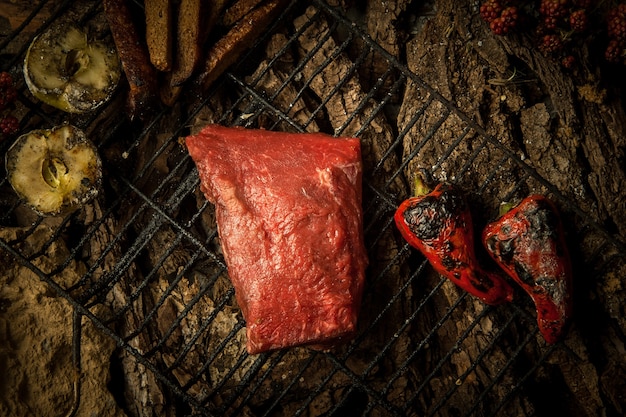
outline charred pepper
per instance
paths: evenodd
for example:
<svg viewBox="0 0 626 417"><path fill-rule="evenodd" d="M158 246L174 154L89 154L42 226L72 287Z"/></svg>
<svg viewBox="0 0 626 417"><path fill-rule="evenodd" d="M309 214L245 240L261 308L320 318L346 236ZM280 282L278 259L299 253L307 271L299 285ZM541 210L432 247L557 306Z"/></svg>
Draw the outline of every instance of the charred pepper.
<svg viewBox="0 0 626 417"><path fill-rule="evenodd" d="M449 184L439 184L431 191L425 190L401 203L394 215L395 222L402 235L410 245L422 252L436 271L447 278L461 288L488 304L495 305L513 300L513 289L501 276L484 270L480 267L475 255L472 219L466 199L456 188Z"/></svg>
<svg viewBox="0 0 626 417"><path fill-rule="evenodd" d="M518 205L507 211L483 230L482 242L491 256L530 296L536 305L538 327L546 341L551 344L562 338L567 323L572 313L572 268L564 238L562 224L555 206L546 197L539 195L531 195L521 201Z"/></svg>

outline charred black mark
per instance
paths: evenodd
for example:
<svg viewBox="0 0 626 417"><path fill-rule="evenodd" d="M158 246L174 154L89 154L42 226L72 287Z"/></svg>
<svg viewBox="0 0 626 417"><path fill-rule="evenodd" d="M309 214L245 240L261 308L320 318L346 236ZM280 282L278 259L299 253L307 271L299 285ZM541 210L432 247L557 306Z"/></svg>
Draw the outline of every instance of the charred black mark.
<svg viewBox="0 0 626 417"><path fill-rule="evenodd" d="M512 262L515 252L516 244L516 240L513 238L509 238L509 239L498 241L497 246L497 254L502 261L503 262L509 264Z"/></svg>
<svg viewBox="0 0 626 417"><path fill-rule="evenodd" d="M551 205L547 202L542 200L536 200L524 213L526 218L531 225L529 233L530 238L542 241L557 240L556 230L558 230L559 220Z"/></svg>
<svg viewBox="0 0 626 417"><path fill-rule="evenodd" d="M544 290L542 291L547 294L552 300L561 300L565 298L563 291L564 286L558 285L559 280L555 277L550 277L544 276L536 279L536 285Z"/></svg>
<svg viewBox="0 0 626 417"><path fill-rule="evenodd" d="M527 270L526 265L516 261L513 262L514 269L520 280L526 284L530 286L535 286L535 280L532 272Z"/></svg>
<svg viewBox="0 0 626 417"><path fill-rule="evenodd" d="M443 266L448 270L452 270L460 268L463 264L449 255L444 255L441 260Z"/></svg>
<svg viewBox="0 0 626 417"><path fill-rule="evenodd" d="M439 236L445 227L445 220L443 216L439 215L438 209L437 198L428 196L418 201L404 212L404 219L410 230L418 239L425 240L430 240Z"/></svg>
<svg viewBox="0 0 626 417"><path fill-rule="evenodd" d="M501 262L505 264L510 264L512 263L517 245L516 239L512 237L503 240L499 240L497 236L493 235L485 239L485 244L488 251L496 257ZM500 229L503 230L504 226Z"/></svg>
<svg viewBox="0 0 626 417"><path fill-rule="evenodd" d="M460 218L459 214L463 213L467 209L467 205L463 197L450 187L444 186L442 193L438 196L429 195L417 201L404 212L404 220L413 234L418 238L424 240L431 240L436 238L442 234L447 224L456 224L456 218Z"/></svg>
<svg viewBox="0 0 626 417"><path fill-rule="evenodd" d="M441 209L445 211L448 216L457 215L466 211L467 209L467 204L465 200L462 195L458 193L455 189L445 184L442 188L442 192L439 197L439 204L441 205Z"/></svg>

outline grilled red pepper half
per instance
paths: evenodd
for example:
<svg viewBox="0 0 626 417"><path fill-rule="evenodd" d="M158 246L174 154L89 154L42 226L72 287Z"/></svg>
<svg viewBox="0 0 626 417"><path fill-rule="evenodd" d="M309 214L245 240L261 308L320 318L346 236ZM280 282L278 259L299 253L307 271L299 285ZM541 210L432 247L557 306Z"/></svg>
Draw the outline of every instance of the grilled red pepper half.
<svg viewBox="0 0 626 417"><path fill-rule="evenodd" d="M516 206L488 225L484 229L482 238L484 246L495 261L528 293L535 303L539 329L546 341L551 344L556 342L563 336L566 325L572 313L572 272L570 259L563 235L562 224L555 206L546 198L540 195L533 195L524 199Z"/></svg>
<svg viewBox="0 0 626 417"><path fill-rule="evenodd" d="M475 256L472 219L467 202L463 195L450 184L438 184L433 190L422 195L417 195L402 202L395 213L394 219L400 232L410 245L422 252L436 271L460 287L488 304L494 305L513 300L513 290L505 279L494 273L487 272L480 267Z"/></svg>

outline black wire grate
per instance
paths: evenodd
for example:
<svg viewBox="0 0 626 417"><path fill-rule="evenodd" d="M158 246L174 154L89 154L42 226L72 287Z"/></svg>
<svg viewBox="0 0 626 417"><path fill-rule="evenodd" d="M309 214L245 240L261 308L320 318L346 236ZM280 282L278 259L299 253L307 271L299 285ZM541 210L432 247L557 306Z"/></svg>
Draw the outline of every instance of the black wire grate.
<svg viewBox="0 0 626 417"><path fill-rule="evenodd" d="M78 315L85 316L154 376L163 390L174 394L183 404L180 415L427 415L504 415L519 407L539 407L533 385L551 372L550 360L556 351L568 352L567 345L544 346L540 341L530 304L516 304L495 308L483 306L433 273L425 261L395 235L392 218L396 205L409 194L410 173L435 141L447 144L428 169L435 178L450 180L473 190L472 197L490 196L493 201L503 201L526 189L549 193L574 220L576 240L598 233L603 237L595 257L584 261L598 271L623 255L624 243L599 227L514 152L504 146L375 43L339 11L318 0L307 11L293 0L268 32L203 100L190 100L191 105L164 110L142 129L130 124L119 109L123 103L122 92L100 114L84 117L66 116L41 107L20 84L21 130L57 124L69 119L95 137L104 162L106 183L101 197L91 206L57 221L37 217L24 226L22 204L14 198L4 175L1 180L3 213L0 220L4 227L22 227L19 239L0 242L0 246L70 302ZM249 356L242 341L246 325L237 307L220 251L211 206L199 195L196 169L178 140L201 121L298 132L314 130L363 138L366 151L364 187L365 233L371 261L358 336L349 344L326 353L301 348ZM2 69L18 73L29 40L21 37L28 20L0 44L0 51L12 51ZM67 256L46 272L34 263L54 245L67 245ZM407 87L419 91L413 113L402 118L397 99ZM374 60L386 66L367 88L359 82L359 76ZM32 253L27 240L43 228L50 229L49 238ZM61 277L78 262L84 266L80 279L68 284ZM73 2L55 4L50 21L68 12ZM486 177L473 179L475 167L488 161L492 168ZM88 21L102 12L96 1L81 15ZM27 19L32 20L49 2L43 0ZM462 146L468 148L463 159L453 157ZM266 60L262 49L277 44ZM75 350L80 348L80 330L75 332ZM506 175L515 172L515 183ZM10 144L0 144L4 153Z"/></svg>

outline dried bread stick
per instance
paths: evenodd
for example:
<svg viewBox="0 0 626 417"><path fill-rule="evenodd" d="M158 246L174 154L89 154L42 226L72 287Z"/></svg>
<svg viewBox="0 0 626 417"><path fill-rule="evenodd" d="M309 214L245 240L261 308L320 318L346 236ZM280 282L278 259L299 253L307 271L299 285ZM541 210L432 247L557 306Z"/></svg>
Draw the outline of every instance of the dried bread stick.
<svg viewBox="0 0 626 417"><path fill-rule="evenodd" d="M264 0L239 0L226 9L222 18L221 23L226 27L234 25L261 3Z"/></svg>
<svg viewBox="0 0 626 417"><path fill-rule="evenodd" d="M172 15L172 0L144 0L144 4L146 27L146 41L148 48L150 59L155 68L160 71L170 71L173 65L172 60L172 55L174 31Z"/></svg>
<svg viewBox="0 0 626 417"><path fill-rule="evenodd" d="M150 61L147 48L141 39L138 30L133 21L131 13L125 0L103 0L105 13L121 63L129 85L129 94L127 104L131 119L138 117L143 120L157 103L157 82L156 71Z"/></svg>
<svg viewBox="0 0 626 417"><path fill-rule="evenodd" d="M232 28L209 49L199 79L202 89L205 90L231 65L232 65L251 44L254 40L264 32L276 15L280 12L285 0L267 0L236 23Z"/></svg>

